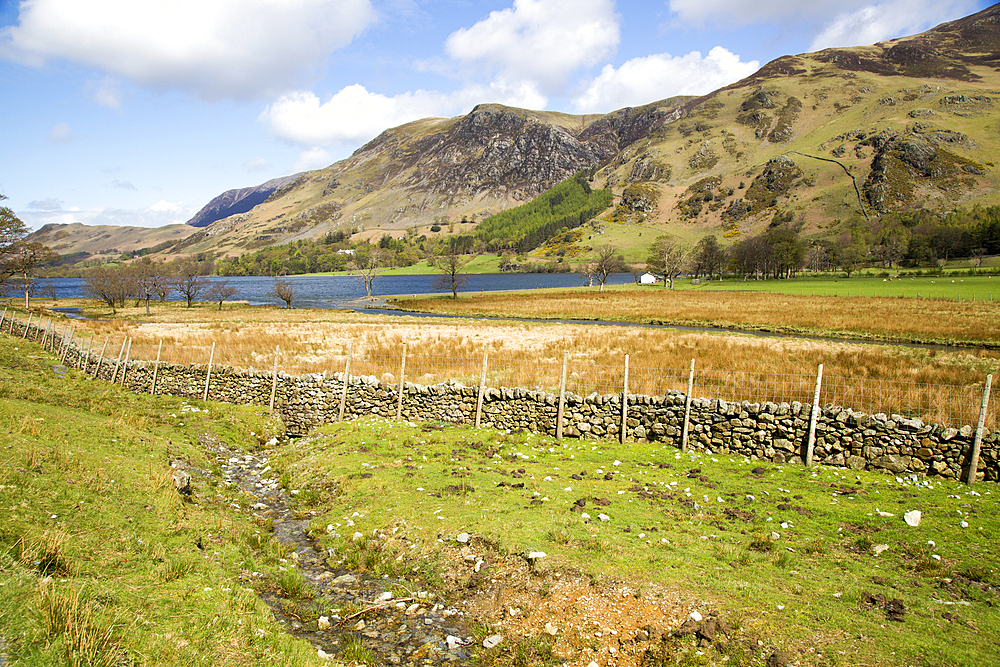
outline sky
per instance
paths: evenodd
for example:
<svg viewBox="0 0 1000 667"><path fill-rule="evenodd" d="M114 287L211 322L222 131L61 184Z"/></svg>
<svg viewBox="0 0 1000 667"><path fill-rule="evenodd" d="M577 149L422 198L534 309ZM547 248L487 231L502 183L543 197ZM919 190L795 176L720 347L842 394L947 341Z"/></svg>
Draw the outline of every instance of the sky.
<svg viewBox="0 0 1000 667"><path fill-rule="evenodd" d="M682 94L704 94L749 75L773 58L831 47L861 45L915 33L988 7L984 0L649 0L0 0L0 195L32 230L50 222L150 226L187 222L204 204L228 189L250 186L341 160L388 128L424 117L461 115L483 102L571 113L602 113Z"/></svg>

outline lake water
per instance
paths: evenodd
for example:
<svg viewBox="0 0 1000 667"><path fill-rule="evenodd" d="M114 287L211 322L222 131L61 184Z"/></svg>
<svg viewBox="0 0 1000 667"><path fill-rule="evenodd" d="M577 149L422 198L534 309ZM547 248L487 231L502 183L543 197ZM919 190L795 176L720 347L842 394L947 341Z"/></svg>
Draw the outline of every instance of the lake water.
<svg viewBox="0 0 1000 667"><path fill-rule="evenodd" d="M295 298L292 304L294 308L335 308L365 296L364 285L356 276L289 276L283 279L292 281L295 291ZM586 285L585 279L574 273L505 273L501 274L471 274L459 293L570 287ZM380 276L374 281L373 296L384 297L404 295L434 293L433 285L440 275L394 275ZM285 304L270 294L276 279L269 277L224 277L240 291L229 300L246 301L254 305L273 304ZM56 288L58 298L85 298L83 278L62 278L49 280ZM632 282L631 274L615 274L609 278L608 284L622 284ZM179 300L178 294L172 293L169 299ZM448 291L437 291L444 295Z"/></svg>

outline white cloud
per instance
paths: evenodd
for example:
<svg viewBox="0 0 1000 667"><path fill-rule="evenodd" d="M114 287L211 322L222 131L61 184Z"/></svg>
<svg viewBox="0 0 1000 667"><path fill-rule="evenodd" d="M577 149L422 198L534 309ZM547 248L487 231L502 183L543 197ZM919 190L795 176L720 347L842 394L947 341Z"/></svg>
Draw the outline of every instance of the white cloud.
<svg viewBox="0 0 1000 667"><path fill-rule="evenodd" d="M116 179L111 181L111 187L128 190L136 191L139 189L129 181L125 181Z"/></svg>
<svg viewBox="0 0 1000 667"><path fill-rule="evenodd" d="M246 160L242 165L245 171L252 173L264 171L270 168L270 163L266 157L257 157Z"/></svg>
<svg viewBox="0 0 1000 667"><path fill-rule="evenodd" d="M28 208L41 211L57 211L61 209L62 201L55 198L49 198L42 200L36 200L28 203Z"/></svg>
<svg viewBox="0 0 1000 667"><path fill-rule="evenodd" d="M346 45L375 19L370 0L101 0L22 0L18 24L0 30L0 55L37 67L50 60L65 59L149 86L180 89L210 100L227 98L254 98L286 91L321 69L331 52Z"/></svg>
<svg viewBox="0 0 1000 667"><path fill-rule="evenodd" d="M597 64L614 52L620 40L620 31L612 0L515 0L511 8L491 12L488 17L471 26L452 33L446 41L446 52L451 58L464 64L481 67L507 81L529 80L548 92L560 91L567 77L577 70Z"/></svg>
<svg viewBox="0 0 1000 667"><path fill-rule="evenodd" d="M73 140L75 136L71 128L67 123L62 122L53 126L47 138L49 141L57 143L67 143Z"/></svg>
<svg viewBox="0 0 1000 667"><path fill-rule="evenodd" d="M298 172L322 168L330 165L334 160L333 156L325 149L320 147L313 147L301 152L295 165L293 172Z"/></svg>
<svg viewBox="0 0 1000 667"><path fill-rule="evenodd" d="M600 74L574 102L575 109L582 113L606 112L628 106L636 106L676 95L693 95L704 94L752 74L760 67L758 61L742 62L739 56L720 46L715 46L704 59L697 50L682 56L658 54L632 59L624 63L617 69L610 65L605 66Z"/></svg>
<svg viewBox="0 0 1000 667"><path fill-rule="evenodd" d="M970 14L981 8L976 0L890 0L882 2L869 0L813 0L809 2L798 0L761 0L751 3L741 0L668 0L668 4L678 23L690 26L710 25L727 28L768 23L799 31L816 31L811 50L834 46L864 45L890 38L920 32L940 23Z"/></svg>
<svg viewBox="0 0 1000 667"><path fill-rule="evenodd" d="M269 125L272 135L306 147L358 145L373 138L385 130L418 119L434 116L450 116L470 110L474 105L483 102L493 102L528 108L543 108L548 100L529 82L508 83L498 80L486 86L471 85L448 94L418 90L391 97L368 91L365 87L357 84L345 87L324 103L313 92L303 91L285 95L264 109L257 119Z"/></svg>
<svg viewBox="0 0 1000 667"><path fill-rule="evenodd" d="M946 21L973 13L977 8L976 3L963 0L948 2L940 2L936 0L899 0L868 5L836 15L813 40L809 50L814 51L837 46L865 45L900 36L915 34Z"/></svg>
<svg viewBox="0 0 1000 667"><path fill-rule="evenodd" d="M122 102L122 93L117 83L108 75L98 84L91 86L91 96L94 101L101 106L115 110L120 110Z"/></svg>
<svg viewBox="0 0 1000 667"><path fill-rule="evenodd" d="M173 224L183 224L197 212L197 208L180 202L172 202L161 200L148 207L133 209L125 209L106 207L98 207L87 209L72 207L65 209L59 208L50 210L34 209L20 211L16 214L31 229L37 229L46 224L63 224L82 223L88 225L112 225L123 226L156 227Z"/></svg>

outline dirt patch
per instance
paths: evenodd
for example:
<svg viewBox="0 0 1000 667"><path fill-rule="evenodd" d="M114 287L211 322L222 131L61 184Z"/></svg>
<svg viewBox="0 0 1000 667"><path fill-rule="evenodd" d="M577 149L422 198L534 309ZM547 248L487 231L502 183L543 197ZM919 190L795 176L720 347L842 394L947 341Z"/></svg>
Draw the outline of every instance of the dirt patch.
<svg viewBox="0 0 1000 667"><path fill-rule="evenodd" d="M542 566L534 567L523 557L516 555L486 558L478 573L473 571L483 546L474 542L451 554L445 576L449 588L466 591L457 606L471 617L489 625L491 631L501 635L509 642L539 638L552 640L552 655L569 667L586 667L592 660L602 665L614 664L619 667L638 667L653 643L646 628L660 628L663 633L680 627L692 611L700 609L707 617L706 603L692 595L655 585L618 581L595 581L578 573L549 571Z"/></svg>

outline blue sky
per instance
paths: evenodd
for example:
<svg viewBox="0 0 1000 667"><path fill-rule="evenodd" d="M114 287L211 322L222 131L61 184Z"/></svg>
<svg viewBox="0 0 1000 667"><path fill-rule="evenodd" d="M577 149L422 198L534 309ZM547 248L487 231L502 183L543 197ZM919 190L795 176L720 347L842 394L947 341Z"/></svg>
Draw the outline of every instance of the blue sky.
<svg viewBox="0 0 1000 667"><path fill-rule="evenodd" d="M387 128L422 117L459 115L484 101L574 113L606 112L679 94L702 94L747 76L772 58L834 46L859 45L917 32L990 6L982 0L811 0L326 0L0 0L0 130L5 153L0 164L0 191L17 214L34 229L48 222L153 226L184 222L220 192L327 165L343 158Z"/></svg>

